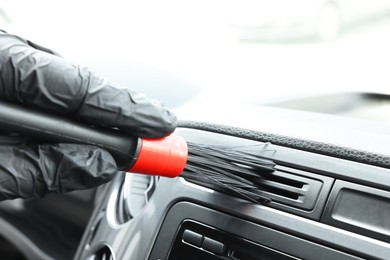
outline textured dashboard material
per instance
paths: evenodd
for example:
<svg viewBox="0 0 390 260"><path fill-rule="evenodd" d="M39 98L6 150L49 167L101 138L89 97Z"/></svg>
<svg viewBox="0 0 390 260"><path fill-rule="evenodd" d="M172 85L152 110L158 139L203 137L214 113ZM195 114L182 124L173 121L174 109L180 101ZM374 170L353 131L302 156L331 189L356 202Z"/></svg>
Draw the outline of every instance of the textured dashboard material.
<svg viewBox="0 0 390 260"><path fill-rule="evenodd" d="M193 183L181 178L160 178L152 196L142 211L129 221L118 224L117 213L118 201L123 198L119 192L123 182L116 178L98 193L102 196L87 228L77 253L75 259L85 259L98 252L103 245L108 245L117 259L168 259L161 246L168 250L173 243L171 234L180 234L178 225L186 219L193 219L206 225L251 241L266 238L265 241L257 241L256 243L285 253L288 246L292 246L291 255L298 256L312 251L312 256L302 255L303 259L339 259L340 255L331 257L319 254L318 247L325 247L345 255L367 259L388 259L390 244L378 240L376 236L367 236L355 229L343 229L321 221L321 219L309 217L309 213L305 215L285 209L272 207L268 205L256 205L207 186ZM182 122L176 133L184 138L189 142L212 145L225 145L229 147L251 147L255 150L265 146L269 152L263 155L284 167L295 168L297 176L302 176L303 171L310 173L315 180L317 176L324 176L360 186L367 186L373 189L382 189L389 193L390 170L382 168L305 151L259 141L274 142L278 140L272 136L261 135L262 131L249 131L242 129L223 127L213 124ZM192 231L220 242L227 242L226 246L237 244L220 239L213 233L200 233L194 229ZM295 244L285 240L289 238L308 242L308 246L305 250L301 244ZM269 234L262 233L265 229L283 235L272 240ZM188 208L181 208L177 211L171 211L176 205L186 203ZM214 215L203 214L211 210L228 216L224 217L220 214ZM242 221L253 223L247 229L243 229ZM177 219L173 222L167 221L171 213ZM326 193L322 198L324 204L328 197ZM266 244L274 240L277 245ZM161 253L152 256L151 251ZM202 219L196 218L197 213ZM233 217L239 222L232 221ZM323 209L321 205L319 215ZM181 244L181 235L178 236ZM206 211L198 209L203 207ZM302 140L296 139L298 143Z"/></svg>
<svg viewBox="0 0 390 260"><path fill-rule="evenodd" d="M233 136L264 142L268 142L277 145L301 150L334 157L381 167L390 168L390 155L375 153L349 147L344 147L333 144L314 141L279 135L270 133L222 125L195 121L179 121L178 126L184 128L188 128L202 130Z"/></svg>

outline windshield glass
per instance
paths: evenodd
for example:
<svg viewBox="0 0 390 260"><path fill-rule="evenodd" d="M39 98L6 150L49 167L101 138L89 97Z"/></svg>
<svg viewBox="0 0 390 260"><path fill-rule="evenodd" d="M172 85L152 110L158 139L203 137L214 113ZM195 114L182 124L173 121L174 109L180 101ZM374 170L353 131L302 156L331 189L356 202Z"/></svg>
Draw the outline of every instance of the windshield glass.
<svg viewBox="0 0 390 260"><path fill-rule="evenodd" d="M232 102L245 102L328 113L336 113L353 116L358 113L341 110L347 107L360 108L367 105L373 112L366 117L373 118L378 114L378 120L388 120L388 96L359 94L364 93L389 94L389 81L387 63L390 58L388 47L390 43L390 0L275 0L271 1L257 0L213 0L189 1L173 0L83 1L15 0L0 2L0 18L1 28L59 52L64 57L76 63L93 68L97 73L158 99L171 106L178 106L196 96L201 96L206 100ZM366 110L358 115L368 114ZM322 107L318 107L318 103L323 103Z"/></svg>

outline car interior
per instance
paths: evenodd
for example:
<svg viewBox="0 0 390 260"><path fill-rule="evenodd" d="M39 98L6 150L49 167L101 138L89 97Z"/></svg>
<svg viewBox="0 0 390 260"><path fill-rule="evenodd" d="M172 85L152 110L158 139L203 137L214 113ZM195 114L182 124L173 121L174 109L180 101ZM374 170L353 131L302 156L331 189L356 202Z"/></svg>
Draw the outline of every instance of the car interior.
<svg viewBox="0 0 390 260"><path fill-rule="evenodd" d="M187 142L234 149L246 147L263 159L267 159L275 164L272 173L264 175L258 191L270 201L257 203L242 198L212 183L188 180L184 177L171 178L119 172L113 181L96 189L61 195L51 194L42 199L3 202L1 208L2 250L11 251L9 256L17 252L30 259L157 259L386 259L389 254L389 222L388 218L390 198L389 183L389 157L386 151L389 127L382 123L368 124L364 120L353 118L341 118L304 111L294 110L303 120L298 125L306 127L305 122L315 122L321 117L321 124L315 125L309 130L317 132L318 138L303 139L299 137L269 133L237 126L195 121L181 121L175 133L185 138ZM337 135L333 142L321 140L323 121L334 128ZM279 111L273 115L269 111L268 115L277 119L280 115ZM359 131L359 141L350 133ZM364 107L358 107L356 113L363 113ZM288 133L291 128L286 124L284 132ZM19 250L9 250L9 243ZM308 130L296 126L302 133ZM372 97L367 95L367 104Z"/></svg>
<svg viewBox="0 0 390 260"><path fill-rule="evenodd" d="M140 91L163 101L178 115L178 126L173 134L183 137L189 145L189 154L193 147L210 148L231 158L226 165L221 165L205 152L202 161L195 163L190 154L187 166L179 177L172 178L126 172L118 172L112 181L95 188L62 194L49 194L42 198L9 200L0 203L0 259L62 259L111 260L120 259L143 260L221 259L244 260L277 259L390 259L390 112L390 92L376 90L365 81L366 89L338 88L329 91L285 90L296 93L282 98L274 94L270 99L265 93L263 98L251 97L249 101L223 102L228 92L236 99L241 86L231 90L220 86L216 96L183 80L185 74L177 80L168 73L139 64L133 68L134 76L119 69L130 65L122 60L107 67L102 57L88 63L119 82L136 82ZM237 171L257 173L247 190L257 194L255 200L228 182L231 175L238 175ZM344 44L343 39L356 35L355 26L351 34L339 35L340 39L327 39L325 43L314 40L316 46L339 43ZM238 41L249 48L270 48L269 42ZM224 171L228 172L223 181L212 177ZM292 48L302 46L295 42L286 44ZM327 74L333 68L327 68L320 73ZM283 82L294 88L294 82ZM143 83L142 76L151 79ZM158 90L154 89L155 84L161 84ZM196 173L190 166L198 166ZM191 178L198 173L201 178ZM264 168L258 164L271 165ZM333 5L343 1L332 1ZM272 86L265 88L272 92ZM285 46L279 42L275 46Z"/></svg>

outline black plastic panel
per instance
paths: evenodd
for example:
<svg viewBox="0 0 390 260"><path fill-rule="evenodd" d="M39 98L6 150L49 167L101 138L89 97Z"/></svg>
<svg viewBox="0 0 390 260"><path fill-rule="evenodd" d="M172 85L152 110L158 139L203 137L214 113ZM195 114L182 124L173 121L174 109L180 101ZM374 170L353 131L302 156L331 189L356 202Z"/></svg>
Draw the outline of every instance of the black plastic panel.
<svg viewBox="0 0 390 260"><path fill-rule="evenodd" d="M378 239L388 242L390 242L390 192L351 183L343 181L337 180L332 191L323 216L322 221L328 224Z"/></svg>
<svg viewBox="0 0 390 260"><path fill-rule="evenodd" d="M182 223L178 232L173 246L167 260L180 260L184 259L189 260L196 260L200 259L209 260L230 259L241 260L277 260L298 259L280 251L270 248L237 236L191 220L187 220Z"/></svg>
<svg viewBox="0 0 390 260"><path fill-rule="evenodd" d="M272 200L263 204L270 207L278 209L315 220L319 220L334 181L334 179L329 177L324 176L279 165L277 165L274 172L271 174L262 175L256 184L260 186L257 193ZM204 181L190 180L189 181L209 188L227 193L230 192L219 185L217 185ZM232 193L230 194L234 196L236 194Z"/></svg>
<svg viewBox="0 0 390 260"><path fill-rule="evenodd" d="M258 250L259 255L279 257L284 259L293 257L307 259L358 259L355 256L299 238L258 224L191 203L185 202L181 202L174 205L168 213L162 225L148 260L167 259L181 259L174 257L179 256L184 257L182 250L184 245L180 242L184 231L189 230L224 244L226 247L223 257L216 254L210 254L200 248L190 246L191 250L194 254L198 254L198 258L180 258L183 259L234 259L231 254L254 257L253 259L258 259L252 250ZM210 258L200 258L206 256ZM199 224L190 224L195 222ZM251 246L247 246L250 242Z"/></svg>
<svg viewBox="0 0 390 260"><path fill-rule="evenodd" d="M390 244L383 241L349 231L316 221L295 211L255 204L222 192L191 183L181 178L161 178L151 199L139 215L122 225L116 225L113 216L117 188L122 183L117 179L107 185L107 191L102 191L103 196L87 230L94 230L98 219L103 215L94 236L89 233L85 235L75 259L86 259L90 252L89 248L94 248L105 243L111 245L117 259L158 259L167 260L177 237L181 241L182 224L186 221L196 222L214 230L218 233L203 233L189 227L184 228L200 235L225 244L216 234L231 236L235 239L249 241L255 245L300 258L311 259L344 259L360 257L364 259L388 259L390 254ZM319 176L329 177L332 181L338 179L390 192L390 170L332 157L279 146L274 144L266 144L268 152L264 155L279 165L296 171L290 173L299 175L300 170L306 173L302 176L317 180ZM177 129L177 133L189 141L213 145L244 146L257 146L262 143L252 140L191 129ZM313 211L320 209L320 215L330 194L330 188L325 196L321 196ZM204 249L202 240L197 247L185 244L194 250L207 251L213 248L207 245ZM238 258L249 259L250 253L237 251Z"/></svg>

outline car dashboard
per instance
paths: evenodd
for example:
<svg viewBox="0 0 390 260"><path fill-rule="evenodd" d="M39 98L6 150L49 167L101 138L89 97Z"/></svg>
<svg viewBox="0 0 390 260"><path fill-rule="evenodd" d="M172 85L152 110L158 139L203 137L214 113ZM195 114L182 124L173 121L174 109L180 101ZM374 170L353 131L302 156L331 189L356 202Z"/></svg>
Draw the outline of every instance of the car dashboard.
<svg viewBox="0 0 390 260"><path fill-rule="evenodd" d="M170 178L119 172L112 181L82 195L73 195L73 203L68 195L58 195L49 203L48 198L22 201L20 207L11 209L2 203L0 211L2 236L9 240L28 258L53 259L147 259L152 260L201 259L386 259L390 254L390 154L386 145L389 141L388 126L384 123L362 121L308 112L285 109L251 107L245 113L250 119L248 125L233 126L222 119L210 118L210 121L181 120L174 134L182 136L188 143L235 149L249 149L263 159L274 162L274 172L262 177L261 193L270 200L257 203L245 199L217 185L207 182L195 181L185 177ZM272 122L272 124L254 124L250 111L258 115L257 122ZM232 120L237 117L232 111L227 119ZM289 123L297 118L301 120L293 126Z"/></svg>
<svg viewBox="0 0 390 260"><path fill-rule="evenodd" d="M188 142L233 148L248 147L259 152L261 157L275 162L275 170L270 177L265 177L264 194L272 200L268 203L256 203L240 198L216 185L188 180L184 177L172 178L160 178L121 172L115 180L100 190L103 195L92 216L76 255L76 259L100 259L102 253L114 259L329 259L387 259L390 252L390 223L388 218L390 211L390 173L386 156L362 150L358 147L345 147L266 133L212 123L182 121L175 133L185 138Z"/></svg>

